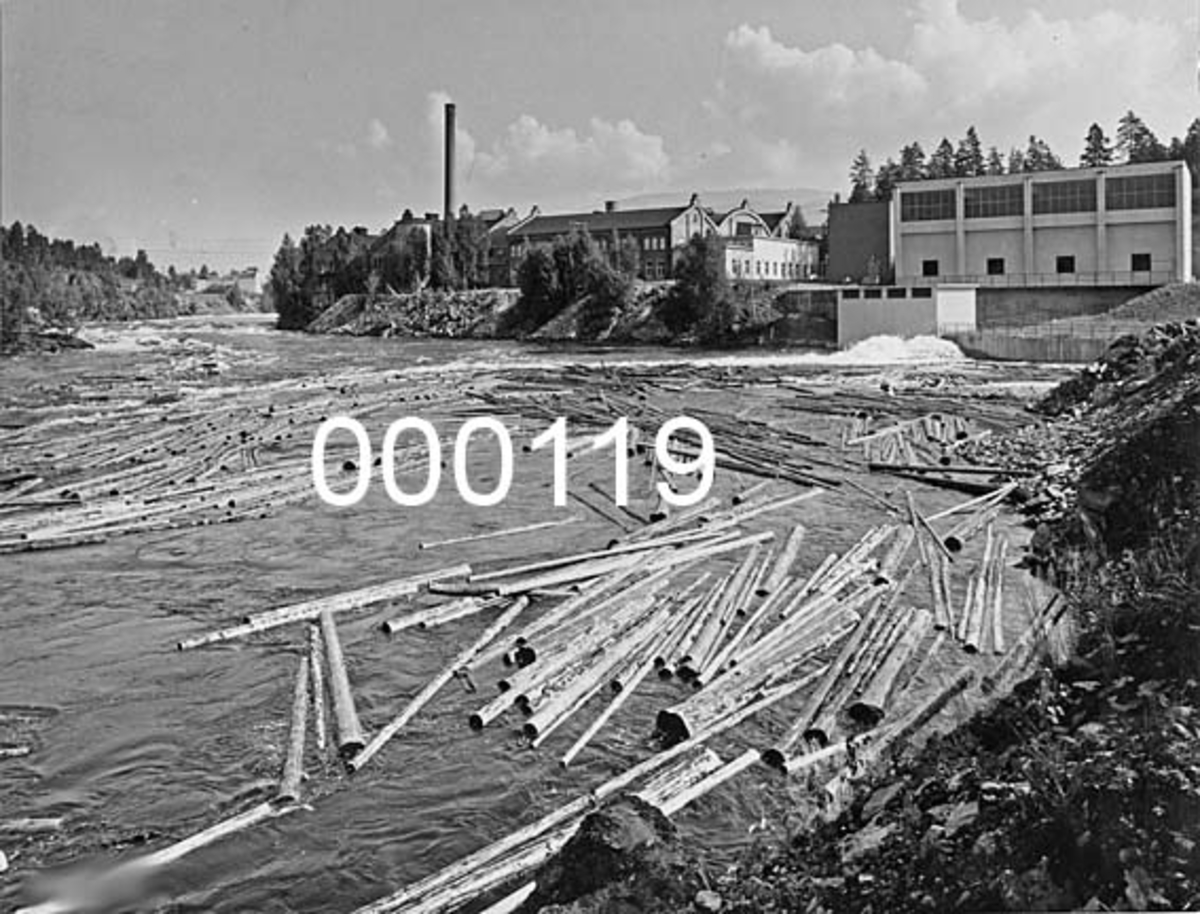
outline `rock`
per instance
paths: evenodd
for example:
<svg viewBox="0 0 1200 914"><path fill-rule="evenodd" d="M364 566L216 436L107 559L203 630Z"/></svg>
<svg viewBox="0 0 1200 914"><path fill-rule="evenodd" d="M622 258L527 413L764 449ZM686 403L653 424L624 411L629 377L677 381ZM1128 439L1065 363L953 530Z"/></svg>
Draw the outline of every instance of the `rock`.
<svg viewBox="0 0 1200 914"><path fill-rule="evenodd" d="M716 892L709 890L702 890L696 894L694 901L696 908L701 911L712 912L716 912L721 910L723 903L721 896Z"/></svg>
<svg viewBox="0 0 1200 914"><path fill-rule="evenodd" d="M896 797L903 791L904 784L901 780L890 785L877 789L872 793L863 806L860 818L862 822L869 822L889 806Z"/></svg>
<svg viewBox="0 0 1200 914"><path fill-rule="evenodd" d="M844 839L842 843L842 855L843 861L848 862L877 851L892 833L898 831L899 827L896 823L869 825Z"/></svg>

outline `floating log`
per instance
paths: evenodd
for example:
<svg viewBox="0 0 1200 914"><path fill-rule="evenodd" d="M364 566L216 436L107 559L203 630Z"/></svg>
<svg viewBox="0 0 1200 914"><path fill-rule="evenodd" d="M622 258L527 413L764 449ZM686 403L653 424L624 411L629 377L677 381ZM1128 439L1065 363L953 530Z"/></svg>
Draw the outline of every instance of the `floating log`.
<svg viewBox="0 0 1200 914"><path fill-rule="evenodd" d="M762 480L739 492L734 494L731 499L732 505L737 506L747 502L756 496L762 494L766 489L772 485L772 481L768 479Z"/></svg>
<svg viewBox="0 0 1200 914"><path fill-rule="evenodd" d="M525 575L599 559L605 559L658 549L667 546L678 546L713 537L713 532L701 530L658 537L634 543L627 543L600 550L594 550L559 556L482 573L469 574L469 582L476 583Z"/></svg>
<svg viewBox="0 0 1200 914"><path fill-rule="evenodd" d="M481 599L474 597L465 597L417 611L383 622L380 628L388 634L393 635L412 627L428 628L466 617L493 607L505 601L503 598Z"/></svg>
<svg viewBox="0 0 1200 914"><path fill-rule="evenodd" d="M861 697L847 709L849 715L857 721L873 726L878 724L884 717L889 698L894 690L900 673L915 653L932 625L932 614L922 609L917 609L902 635L863 690Z"/></svg>
<svg viewBox="0 0 1200 914"><path fill-rule="evenodd" d="M661 807L663 814L670 816L701 796L750 767L759 760L758 751L750 749L693 784L685 788L664 802Z"/></svg>
<svg viewBox="0 0 1200 914"><path fill-rule="evenodd" d="M660 809L672 797L677 795L683 790L697 783L704 777L722 767L723 761L712 749L706 748L665 769L650 779L635 795L644 801Z"/></svg>
<svg viewBox="0 0 1200 914"><path fill-rule="evenodd" d="M920 475L946 473L956 473L966 475L987 475L991 476L1002 475L1030 475L1030 471L1015 470L997 466L982 466L970 464L951 464L932 466L915 463L892 464L888 463L868 462L868 468L872 471L881 471Z"/></svg>
<svg viewBox="0 0 1200 914"><path fill-rule="evenodd" d="M1003 609L1004 601L1004 586L1003 581L1008 545L1008 538L1001 538L998 557L994 565L994 571L991 591L992 597L990 612L992 636L992 649L994 654L1003 654L1005 650L1004 619Z"/></svg>
<svg viewBox="0 0 1200 914"><path fill-rule="evenodd" d="M986 507L1004 500L1020 486L1018 482L1009 482L984 495L959 504L930 516L927 520L932 521L939 520L957 513L972 512L982 507Z"/></svg>
<svg viewBox="0 0 1200 914"><path fill-rule="evenodd" d="M152 853L120 863L104 878L118 881L126 876L131 879L142 878L196 850L264 821L286 815L304 807L298 804L278 805L268 802L264 802L230 818L223 820L196 834ZM75 900L63 900L48 901L16 910L16 914L81 914L82 909Z"/></svg>
<svg viewBox="0 0 1200 914"><path fill-rule="evenodd" d="M32 747L25 745L16 745L14 746L0 746L0 759L8 759L24 757L32 753Z"/></svg>
<svg viewBox="0 0 1200 914"><path fill-rule="evenodd" d="M777 589L790 574L806 534L806 529L802 524L797 524L789 535L770 573L762 583L756 589L756 593L760 596L765 596Z"/></svg>
<svg viewBox="0 0 1200 914"><path fill-rule="evenodd" d="M529 604L529 597L520 597L509 607L470 645L459 653L450 664L419 692L399 714L390 721L364 746L348 762L348 769L356 772L390 740L460 670L467 667L475 656L512 623Z"/></svg>
<svg viewBox="0 0 1200 914"><path fill-rule="evenodd" d="M339 752L344 757L352 756L363 748L364 740L345 666L344 659L332 611L327 609L319 615L329 670L329 685L332 697Z"/></svg>
<svg viewBox="0 0 1200 914"><path fill-rule="evenodd" d="M309 630L309 667L311 678L311 692L313 708L314 738L318 752L324 754L327 744L327 713L326 709L324 676L322 659L323 651L321 632L319 624L311 624Z"/></svg>
<svg viewBox="0 0 1200 914"><path fill-rule="evenodd" d="M11 834L39 834L58 831L62 829L65 819L59 815L54 817L25 817L0 820L0 833Z"/></svg>
<svg viewBox="0 0 1200 914"><path fill-rule="evenodd" d="M470 574L470 566L465 563L438 570L284 607L246 617L246 621L242 624L178 642L177 649L184 650L245 636L293 622L316 619L326 610L337 612L354 609L417 592L422 586L439 579Z"/></svg>
<svg viewBox="0 0 1200 914"><path fill-rule="evenodd" d="M308 686L310 676L308 656L302 656L298 667L294 688L289 746L276 799L280 802L291 803L298 801L300 794L300 785L303 774L303 760L309 696Z"/></svg>
<svg viewBox="0 0 1200 914"><path fill-rule="evenodd" d="M883 605L882 597L877 597L858 623L851 637L847 641L808 700L794 723L782 737L762 752L763 761L772 767L784 769L788 754L806 735L829 696L834 686L845 673L850 660L862 649L867 635L871 631Z"/></svg>
<svg viewBox="0 0 1200 914"><path fill-rule="evenodd" d="M424 550L452 545L477 542L483 540L510 536L567 525L579 520L578 516L573 515L562 519L536 523L493 531L450 538L434 541L426 541L418 544L418 549Z"/></svg>

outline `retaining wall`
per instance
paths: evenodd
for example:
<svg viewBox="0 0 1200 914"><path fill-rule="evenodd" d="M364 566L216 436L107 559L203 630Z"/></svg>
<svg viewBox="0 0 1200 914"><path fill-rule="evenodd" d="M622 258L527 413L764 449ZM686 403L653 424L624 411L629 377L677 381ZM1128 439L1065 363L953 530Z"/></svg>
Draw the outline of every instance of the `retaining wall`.
<svg viewBox="0 0 1200 914"><path fill-rule="evenodd" d="M1000 288L981 286L976 290L976 321L980 328L1040 323L1056 319L1102 314L1151 289L1151 286L1139 286L1064 288Z"/></svg>
<svg viewBox="0 0 1200 914"><path fill-rule="evenodd" d="M1037 336L1029 335L1025 336L984 330L982 331L950 334L946 337L954 342L970 357L1014 361L1070 363L1089 363L1101 358L1113 340L1101 337L1077 337L1055 334Z"/></svg>

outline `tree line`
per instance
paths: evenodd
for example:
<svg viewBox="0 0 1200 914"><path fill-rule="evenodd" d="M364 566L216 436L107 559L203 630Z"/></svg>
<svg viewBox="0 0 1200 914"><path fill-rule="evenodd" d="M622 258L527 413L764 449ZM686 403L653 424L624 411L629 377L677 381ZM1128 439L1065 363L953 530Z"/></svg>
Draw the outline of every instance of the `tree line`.
<svg viewBox="0 0 1200 914"><path fill-rule="evenodd" d="M464 206L451 222L419 223L408 209L392 228L381 235L372 235L363 227L333 229L330 225L308 225L298 243L285 233L274 260L266 288L283 329L301 329L342 296L350 294L398 294L428 288L443 290L480 288L489 285L486 224Z"/></svg>
<svg viewBox="0 0 1200 914"><path fill-rule="evenodd" d="M27 333L47 327L71 330L84 320L116 320L172 316L178 313L178 300L174 292L191 281L188 274L177 274L172 266L165 275L156 268L142 249L133 257L114 257L104 254L99 244L76 244L73 240L47 237L32 226L15 221L9 226L0 225L0 259L3 263L3 292L0 303L0 348L10 349Z"/></svg>
<svg viewBox="0 0 1200 914"><path fill-rule="evenodd" d="M865 149L860 149L850 166L850 202L890 201L895 185L901 182L943 178L1009 174L1055 170L1068 167L1043 139L1031 134L1023 147L1012 146L1005 156L994 144L985 149L973 125L956 144L944 136L928 156L918 140L903 146L896 156L889 156L879 167L874 167ZM1164 143L1136 113L1130 110L1119 119L1114 142L1097 122L1087 129L1078 163L1079 167L1097 167L1106 165L1175 160L1187 161L1194 177L1200 180L1200 117L1193 120L1182 137L1176 136Z"/></svg>

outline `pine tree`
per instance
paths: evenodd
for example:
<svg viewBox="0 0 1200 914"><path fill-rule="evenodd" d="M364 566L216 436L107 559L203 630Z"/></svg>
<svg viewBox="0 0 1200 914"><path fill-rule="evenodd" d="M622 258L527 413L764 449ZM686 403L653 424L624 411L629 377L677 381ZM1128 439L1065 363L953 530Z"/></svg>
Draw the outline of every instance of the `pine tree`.
<svg viewBox="0 0 1200 914"><path fill-rule="evenodd" d="M1098 123L1093 123L1089 128L1085 140L1085 147L1080 159L1080 167L1098 167L1110 165L1113 159L1113 149L1111 143Z"/></svg>
<svg viewBox="0 0 1200 914"><path fill-rule="evenodd" d="M927 170L927 176L932 179L953 177L955 173L955 149L947 138L943 138L934 152L929 158Z"/></svg>
<svg viewBox="0 0 1200 914"><path fill-rule="evenodd" d="M873 199L874 173L868 156L865 150L860 149L853 162L850 170L851 190L848 202L855 203L865 202Z"/></svg>
<svg viewBox="0 0 1200 914"><path fill-rule="evenodd" d="M985 164L985 173L989 175L1003 175L1005 172L1005 166L1004 161L997 147L993 145L989 149Z"/></svg>
<svg viewBox="0 0 1200 914"><path fill-rule="evenodd" d="M1062 162L1053 152L1045 141L1034 135L1030 135L1024 157L1024 170L1033 172L1040 171L1058 170L1062 168Z"/></svg>
<svg viewBox="0 0 1200 914"><path fill-rule="evenodd" d="M890 200L895 186L901 179L901 167L893 158L889 157L876 173L875 177L874 196L877 200L886 201Z"/></svg>
<svg viewBox="0 0 1200 914"><path fill-rule="evenodd" d="M902 148L899 162L901 181L914 181L923 179L926 175L926 156L919 142L914 142Z"/></svg>
<svg viewBox="0 0 1200 914"><path fill-rule="evenodd" d="M1161 161L1166 157L1166 149L1156 136L1138 115L1130 109L1120 120L1118 124L1116 150L1122 162L1131 164L1141 162Z"/></svg>
<svg viewBox="0 0 1200 914"><path fill-rule="evenodd" d="M984 161L981 144L975 128L972 124L968 129L965 136L960 142L954 156L954 172L956 176L967 177L976 176L984 174Z"/></svg>

